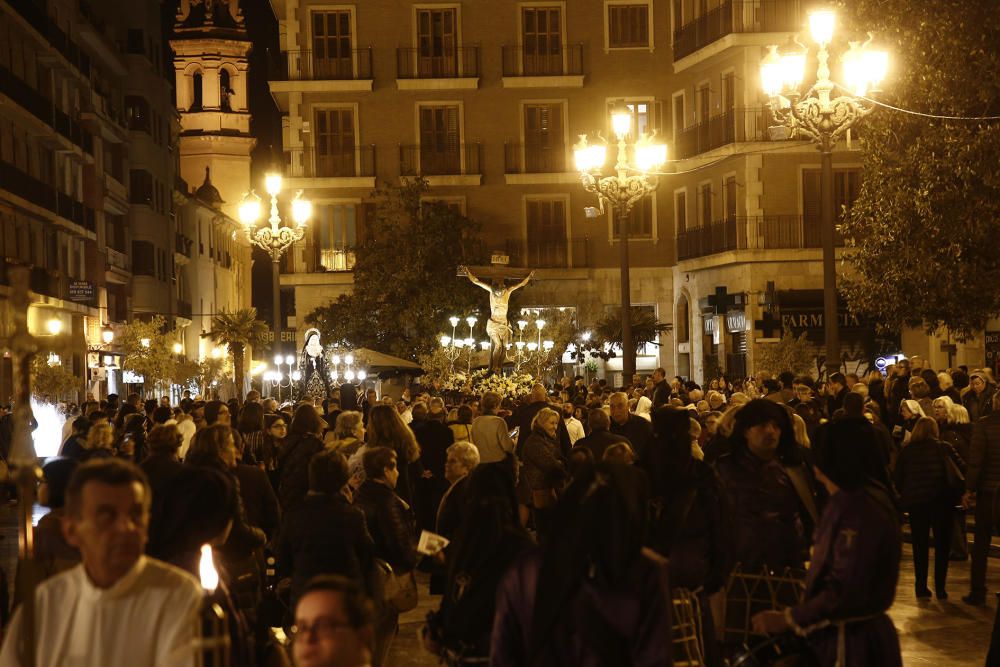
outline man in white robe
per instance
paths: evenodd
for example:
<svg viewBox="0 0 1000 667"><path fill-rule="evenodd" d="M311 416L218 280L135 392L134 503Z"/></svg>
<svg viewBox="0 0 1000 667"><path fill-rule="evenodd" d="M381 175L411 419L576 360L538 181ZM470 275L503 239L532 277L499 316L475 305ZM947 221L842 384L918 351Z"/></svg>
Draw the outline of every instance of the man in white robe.
<svg viewBox="0 0 1000 667"><path fill-rule="evenodd" d="M62 528L68 542L79 549L83 563L42 583L36 590L34 642L37 667L77 667L103 665L140 665L152 667L194 667L194 640L202 589L195 578L180 569L143 555L147 539L151 497L149 484L140 468L120 459L103 459L86 463L76 470L67 488L66 517ZM0 667L20 667L25 664L22 607L15 613L0 650Z"/></svg>

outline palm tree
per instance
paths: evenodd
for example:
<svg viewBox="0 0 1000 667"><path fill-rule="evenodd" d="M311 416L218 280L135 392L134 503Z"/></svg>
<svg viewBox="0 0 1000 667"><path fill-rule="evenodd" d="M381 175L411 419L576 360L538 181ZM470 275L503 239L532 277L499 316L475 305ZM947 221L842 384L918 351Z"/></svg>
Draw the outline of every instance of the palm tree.
<svg viewBox="0 0 1000 667"><path fill-rule="evenodd" d="M244 354L246 345L260 345L266 341L268 330L267 325L261 320L257 319L257 312L255 308L247 308L234 311L223 311L212 318L212 330L206 335L219 345L227 345L233 356L235 383L237 387L237 393L242 397L244 374Z"/></svg>

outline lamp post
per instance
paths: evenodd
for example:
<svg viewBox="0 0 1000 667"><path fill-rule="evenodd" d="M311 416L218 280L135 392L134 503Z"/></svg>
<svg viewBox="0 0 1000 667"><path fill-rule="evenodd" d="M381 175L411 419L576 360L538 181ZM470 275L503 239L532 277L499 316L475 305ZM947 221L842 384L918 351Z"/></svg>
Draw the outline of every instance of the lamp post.
<svg viewBox="0 0 1000 667"><path fill-rule="evenodd" d="M280 350L281 319L280 308L280 259L289 247L303 238L306 225L312 214L312 203L301 198L302 190L298 191L291 203L291 213L295 226L283 226L278 210L278 199L282 186L282 176L276 173L268 173L265 178L265 189L270 198L270 214L268 220L269 226L256 227L262 215L261 199L252 189L244 195L239 207L239 217L250 243L266 251L272 260L272 326L274 333L274 351Z"/></svg>
<svg viewBox="0 0 1000 667"><path fill-rule="evenodd" d="M622 348L623 376L627 382L635 372L635 348L632 335L629 272L629 217L632 207L644 197L656 190L659 179L652 173L666 163L667 145L654 142L653 137L645 134L630 142L629 138L634 136L632 115L626 108L615 112L612 117L612 126L617 139L617 158L614 175L602 177L601 172L607 158L606 144L588 144L587 135L580 135L580 142L574 147L576 167L579 172L584 189L597 195L602 213L606 203L610 206L618 223L620 248ZM631 150L632 162L628 161Z"/></svg>
<svg viewBox="0 0 1000 667"><path fill-rule="evenodd" d="M821 156L821 172L820 193L824 299L824 323L827 375L837 372L840 366L839 325L837 315L837 293L836 289L834 183L832 152L838 140L875 107L859 98L870 92L874 93L886 74L888 67L888 53L870 47L871 33L866 43L850 42L848 51L842 56L844 86L831 80L828 46L832 40L836 21L834 11L824 9L809 13L810 34L818 46L816 81L804 96L797 92L805 76L806 54L804 47L781 53L777 45L771 45L760 66L761 87L769 97L769 105L777 120L789 129L792 136L798 135L817 143ZM835 88L841 88L845 94L834 97Z"/></svg>

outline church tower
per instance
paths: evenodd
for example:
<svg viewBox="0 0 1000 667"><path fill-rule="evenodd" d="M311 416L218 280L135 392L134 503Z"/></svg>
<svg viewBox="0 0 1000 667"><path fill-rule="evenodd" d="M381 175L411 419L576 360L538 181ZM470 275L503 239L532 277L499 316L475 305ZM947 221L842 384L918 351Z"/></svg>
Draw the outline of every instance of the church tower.
<svg viewBox="0 0 1000 667"><path fill-rule="evenodd" d="M248 56L252 47L238 0L180 0L171 45L175 55L176 101L180 119L179 159L180 175L191 189L197 187L209 178L221 199L221 210L235 219L241 197L251 186L251 153L256 141L251 136L247 92Z"/></svg>

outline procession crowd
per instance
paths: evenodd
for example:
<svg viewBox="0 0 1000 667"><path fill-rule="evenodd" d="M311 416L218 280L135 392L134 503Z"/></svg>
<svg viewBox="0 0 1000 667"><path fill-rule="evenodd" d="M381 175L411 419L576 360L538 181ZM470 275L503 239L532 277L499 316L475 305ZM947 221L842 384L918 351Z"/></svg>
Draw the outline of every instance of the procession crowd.
<svg viewBox="0 0 1000 667"><path fill-rule="evenodd" d="M251 391L244 400L142 400L137 394L70 407L60 455L44 463L39 499L49 510L35 530L34 605L21 604L5 630L0 664L76 665L195 665L198 618L208 601L224 610L231 665L388 666L401 613L414 608L420 595L441 595L421 632L423 648L446 665L569 666L667 665L694 658L713 667L751 651L765 665L767 646L819 665L902 665L898 637L887 612L896 596L904 522L912 535L916 598L931 598L929 564L933 534L933 595L945 600L949 559L967 558L967 520L975 520L969 605L984 605L986 564L1000 482L1000 394L989 370L932 371L915 357L863 377L833 372L823 383L785 371L731 383L720 377L702 386L656 371L619 388L568 376L551 388L539 383L518 402L494 394L441 396L428 386L391 398L347 384L324 398L283 405ZM739 578L796 583L792 596L765 604L734 604L728 593ZM206 543L222 576L217 590L207 594L196 579ZM0 415L0 454L10 449L9 415ZM684 600L694 623L680 627L678 600ZM25 599L19 575L14 604Z"/></svg>

